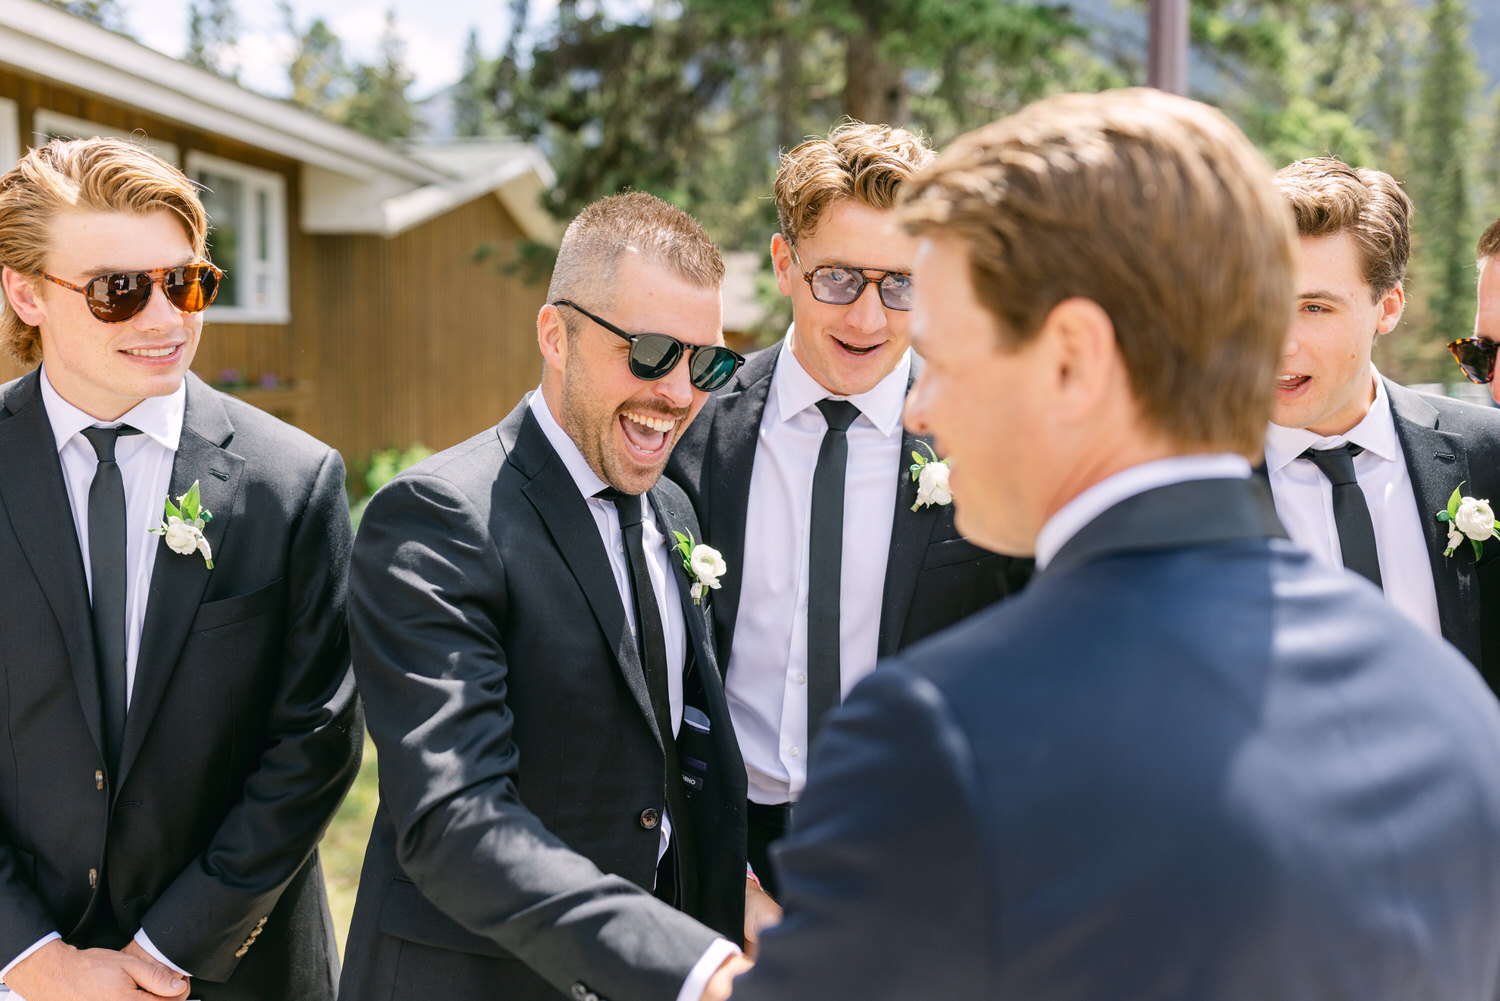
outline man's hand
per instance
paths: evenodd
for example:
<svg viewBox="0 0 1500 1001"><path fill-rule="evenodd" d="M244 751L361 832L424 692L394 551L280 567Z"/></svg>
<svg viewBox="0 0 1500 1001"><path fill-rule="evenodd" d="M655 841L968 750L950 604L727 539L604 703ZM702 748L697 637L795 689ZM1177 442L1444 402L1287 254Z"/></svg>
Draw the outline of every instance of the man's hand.
<svg viewBox="0 0 1500 1001"><path fill-rule="evenodd" d="M139 958L142 952L138 947L134 953L104 949L77 949L59 940L52 940L14 967L6 977L5 984L28 1001L145 1001L149 998L186 999L188 992L188 982L154 960Z"/></svg>
<svg viewBox="0 0 1500 1001"><path fill-rule="evenodd" d="M747 878L745 905L744 937L746 953L751 960L755 959L758 953L758 942L761 931L781 922L783 910L770 895L766 894L757 881Z"/></svg>
<svg viewBox="0 0 1500 1001"><path fill-rule="evenodd" d="M162 966L161 962L145 950L136 940L132 939L125 947L120 950L125 955L137 958L154 966ZM186 999L191 989L187 977L179 974L167 967L163 967L179 979L184 980L184 985L181 991L176 995L167 995L175 999Z"/></svg>
<svg viewBox="0 0 1500 1001"><path fill-rule="evenodd" d="M753 962L742 954L737 953L727 958L719 967L710 979L701 996L701 1001L726 1001L731 995L733 978L753 968Z"/></svg>

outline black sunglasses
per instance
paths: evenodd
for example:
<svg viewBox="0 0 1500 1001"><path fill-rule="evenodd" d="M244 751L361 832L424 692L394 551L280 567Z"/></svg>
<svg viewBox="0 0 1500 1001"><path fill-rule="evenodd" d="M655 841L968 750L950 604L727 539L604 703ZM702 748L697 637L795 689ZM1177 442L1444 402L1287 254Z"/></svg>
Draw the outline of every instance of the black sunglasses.
<svg viewBox="0 0 1500 1001"><path fill-rule="evenodd" d="M567 306L630 343L629 366L634 377L644 381L658 380L671 372L686 353L691 355L689 362L690 383L702 391L713 391L724 385L746 359L734 351L724 346L687 344L669 335L658 333L629 333L567 299L558 299L549 304L555 306Z"/></svg>
<svg viewBox="0 0 1500 1001"><path fill-rule="evenodd" d="M1451 341L1447 346L1463 372L1470 381L1477 384L1488 384L1494 379L1497 353L1500 349L1500 343L1479 337L1469 337Z"/></svg>
<svg viewBox="0 0 1500 1001"><path fill-rule="evenodd" d="M914 287L911 275L905 272L838 265L821 265L809 271L802 271L802 277L808 283L813 299L826 304L847 305L855 303L870 283L876 283L881 301L885 307L899 311L910 311L913 305ZM789 247L797 268L801 271L802 265L794 247ZM873 273L878 277L870 278L867 273Z"/></svg>
<svg viewBox="0 0 1500 1001"><path fill-rule="evenodd" d="M122 322L140 313L148 303L153 285L159 283L169 302L180 311L191 313L200 312L213 303L224 272L207 262L135 272L121 272L98 275L80 286L39 270L35 274L62 287L83 294L90 312L103 323Z"/></svg>

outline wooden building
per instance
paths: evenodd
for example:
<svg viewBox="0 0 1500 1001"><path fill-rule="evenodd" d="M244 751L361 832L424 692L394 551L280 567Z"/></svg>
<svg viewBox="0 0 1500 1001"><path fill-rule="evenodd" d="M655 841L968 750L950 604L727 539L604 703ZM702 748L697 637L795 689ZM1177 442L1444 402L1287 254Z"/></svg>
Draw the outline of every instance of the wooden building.
<svg viewBox="0 0 1500 1001"><path fill-rule="evenodd" d="M538 201L554 177L537 149L513 140L398 146L381 143L191 66L34 0L0 0L0 169L8 169L23 149L54 136L132 135L200 181L213 226L212 257L230 276L206 316L203 340L193 367L200 376L310 431L340 449L356 470L373 450L422 443L440 449L500 419L540 375L534 320L546 290L503 273L498 266L521 238L555 241L558 234ZM24 371L13 359L0 355L0 382Z"/></svg>

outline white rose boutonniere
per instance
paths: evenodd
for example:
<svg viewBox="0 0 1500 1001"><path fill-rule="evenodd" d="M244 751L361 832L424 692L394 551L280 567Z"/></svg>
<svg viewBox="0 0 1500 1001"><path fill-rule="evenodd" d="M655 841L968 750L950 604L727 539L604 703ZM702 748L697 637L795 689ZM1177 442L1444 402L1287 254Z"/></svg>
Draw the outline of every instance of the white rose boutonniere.
<svg viewBox="0 0 1500 1001"><path fill-rule="evenodd" d="M1500 538L1500 530L1497 530L1495 514L1488 500L1461 495L1462 482L1451 495L1446 509L1435 514L1438 519L1448 524L1448 545L1443 555L1449 558L1466 538L1470 541L1476 560L1481 556L1483 542L1491 538Z"/></svg>
<svg viewBox="0 0 1500 1001"><path fill-rule="evenodd" d="M699 604L706 590L721 588L720 577L727 571L727 565L719 551L705 544L695 544L690 536L674 530L673 535L679 541L674 548L679 554L685 569L692 580L691 596L694 604Z"/></svg>
<svg viewBox="0 0 1500 1001"><path fill-rule="evenodd" d="M918 495L911 509L914 513L921 507L931 505L943 506L952 503L952 495L949 489L949 468L947 460L938 460L935 452L923 441L922 446L927 449L930 457L924 456L915 450L911 454L914 461L910 468L911 477L918 485Z"/></svg>
<svg viewBox="0 0 1500 1001"><path fill-rule="evenodd" d="M173 552L183 555L190 555L196 552L201 553L207 569L213 569L214 565L210 546L202 531L212 518L211 512L201 508L199 481L195 481L188 492L178 497L178 503L174 505L170 496L166 499L163 519L159 527L147 531L165 537L166 544Z"/></svg>

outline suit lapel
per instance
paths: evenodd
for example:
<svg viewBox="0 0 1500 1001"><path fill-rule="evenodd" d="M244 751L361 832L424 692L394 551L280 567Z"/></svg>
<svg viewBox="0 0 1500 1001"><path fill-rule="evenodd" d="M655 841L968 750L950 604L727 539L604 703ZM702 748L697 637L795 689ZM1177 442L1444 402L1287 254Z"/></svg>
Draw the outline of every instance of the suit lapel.
<svg viewBox="0 0 1500 1001"><path fill-rule="evenodd" d="M708 514L704 540L725 554L727 567L713 601L717 630L717 654L721 672L726 668L742 590L745 542L750 486L758 434L780 346L764 350L747 362L736 388L717 397L703 467L714 472L714 480L703 484L704 507Z"/></svg>
<svg viewBox="0 0 1500 1001"><path fill-rule="evenodd" d="M529 395L516 410L521 412L509 460L529 478L521 490L535 508L588 603L621 670L625 683L653 734L657 730L643 665L596 525L577 486L562 460L558 457L528 407ZM502 438L507 434L502 424Z"/></svg>
<svg viewBox="0 0 1500 1001"><path fill-rule="evenodd" d="M126 775L140 748L178 662L212 573L233 575L234 569L216 561L216 569L210 572L200 554L175 554L159 536L122 748L121 770ZM203 532L215 556L223 554L223 542L234 525L233 512L245 459L225 448L234 431L219 397L193 375L189 375L183 427L172 469L168 494L175 500L199 482L201 506L213 515Z"/></svg>
<svg viewBox="0 0 1500 1001"><path fill-rule="evenodd" d="M97 747L102 749L101 709L87 580L53 433L38 386L41 370L33 370L14 385L2 407L12 415L0 423L0 494L18 542L58 622L86 723Z"/></svg>
<svg viewBox="0 0 1500 1001"><path fill-rule="evenodd" d="M707 591L701 601L695 605L691 597L691 588L695 582L675 552L669 556L690 641L690 656L702 664L714 664L715 659L706 617L719 591ZM666 492L654 487L648 495L670 547L676 543L674 532L679 532L701 542L693 531L695 524L689 513L677 506Z"/></svg>
<svg viewBox="0 0 1500 1001"><path fill-rule="evenodd" d="M913 596L915 581L934 528L940 516L939 507L929 504L913 511L918 486L910 477L911 452L929 455L924 447L933 445L930 437L903 432L902 450L898 458L895 509L883 589L879 631L878 654L883 657L896 653L900 640L902 628Z"/></svg>
<svg viewBox="0 0 1500 1001"><path fill-rule="evenodd" d="M1410 477L1430 561L1442 635L1476 665L1480 662L1480 606L1476 566L1466 544L1448 559L1441 554L1447 547L1447 526L1435 517L1436 512L1444 509L1455 486L1470 480L1466 449L1461 435L1437 430L1438 412L1412 391L1384 379L1391 406L1395 427Z"/></svg>

